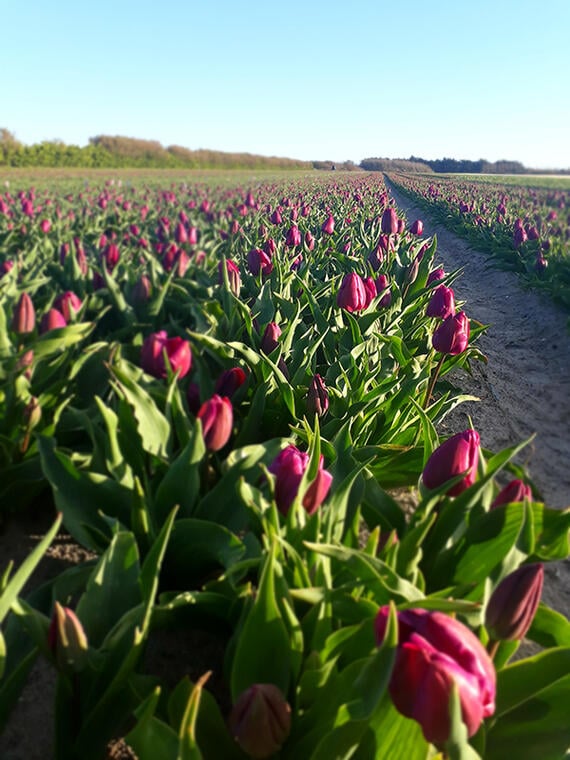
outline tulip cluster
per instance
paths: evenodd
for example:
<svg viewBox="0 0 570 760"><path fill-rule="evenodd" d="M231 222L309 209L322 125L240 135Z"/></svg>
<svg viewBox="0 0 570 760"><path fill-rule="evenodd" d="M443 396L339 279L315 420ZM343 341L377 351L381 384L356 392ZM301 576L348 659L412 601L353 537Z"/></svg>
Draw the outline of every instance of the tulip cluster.
<svg viewBox="0 0 570 760"><path fill-rule="evenodd" d="M273 460L268 469L275 477L275 497L278 508L281 513L286 515L297 495L301 481L309 463L309 455L300 451L295 445L289 445ZM318 470L316 477L309 486L303 497L302 504L308 514L313 514L320 506L328 494L332 481L331 473L323 469L323 458L321 454Z"/></svg>

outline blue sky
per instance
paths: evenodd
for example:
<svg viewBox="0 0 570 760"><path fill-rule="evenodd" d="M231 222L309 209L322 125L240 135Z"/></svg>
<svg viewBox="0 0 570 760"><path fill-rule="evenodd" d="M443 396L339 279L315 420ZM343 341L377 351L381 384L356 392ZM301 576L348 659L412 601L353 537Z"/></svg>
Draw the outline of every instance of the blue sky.
<svg viewBox="0 0 570 760"><path fill-rule="evenodd" d="M570 168L570 0L479 0L467 3L456 0L329 0L236 1L101 0L91 4L75 0L3 2L0 53L0 123L26 144L55 139L84 146L96 134L126 135L189 147L248 152L306 159L359 160L370 156L485 159L516 159L533 168Z"/></svg>

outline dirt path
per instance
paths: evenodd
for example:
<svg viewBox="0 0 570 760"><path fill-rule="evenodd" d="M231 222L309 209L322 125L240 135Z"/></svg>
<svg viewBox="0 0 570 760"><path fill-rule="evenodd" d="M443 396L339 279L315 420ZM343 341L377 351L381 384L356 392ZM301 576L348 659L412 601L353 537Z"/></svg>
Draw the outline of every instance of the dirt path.
<svg viewBox="0 0 570 760"><path fill-rule="evenodd" d="M547 506L562 509L570 507L570 337L566 331L567 315L551 303L544 295L524 290L513 273L496 270L489 259L429 216L425 211L397 190L390 189L398 207L405 212L410 222L417 218L424 220L424 236L438 235L437 262L441 262L447 273L463 267L463 275L452 285L457 299L464 302L467 315L491 327L478 343L488 359L488 364L474 363L472 378L465 372L455 378L464 391L479 397L480 401L462 403L446 421L452 433L468 426L467 414L471 417L485 447L495 450L520 442L535 432L536 438L523 452L522 461L527 467ZM547 566L547 582L543 597L545 602L570 617L570 559Z"/></svg>

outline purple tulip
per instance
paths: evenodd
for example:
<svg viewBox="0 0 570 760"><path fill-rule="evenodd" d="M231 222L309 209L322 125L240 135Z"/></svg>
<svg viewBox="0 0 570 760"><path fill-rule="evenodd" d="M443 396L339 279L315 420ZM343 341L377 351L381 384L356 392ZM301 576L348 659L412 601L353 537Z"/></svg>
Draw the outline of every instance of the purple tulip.
<svg viewBox="0 0 570 760"><path fill-rule="evenodd" d="M303 475L309 463L309 455L302 452L293 445L288 445L273 461L267 470L276 476L275 487L275 497L278 509L283 515L287 514L298 492ZM313 514L326 498L332 482L332 477L330 473L323 469L323 457L321 454L317 475L308 488L303 498L302 505L309 514Z"/></svg>
<svg viewBox="0 0 570 760"><path fill-rule="evenodd" d="M41 321L39 331L41 335L51 330L66 327L66 322L65 318L61 312L54 308L50 308L43 316Z"/></svg>
<svg viewBox="0 0 570 760"><path fill-rule="evenodd" d="M247 256L248 268L252 275L257 276L261 273L263 277L269 276L273 270L273 263L269 255L259 248L255 248L250 250Z"/></svg>
<svg viewBox="0 0 570 760"><path fill-rule="evenodd" d="M55 308L63 314L66 321L68 323L74 319L76 313L82 308L82 301L73 291L66 291L55 299L53 306Z"/></svg>
<svg viewBox="0 0 570 760"><path fill-rule="evenodd" d="M394 234L398 232L398 218L395 209L392 207L388 207L384 212L382 216L381 223L381 229L383 233L388 234Z"/></svg>
<svg viewBox="0 0 570 760"><path fill-rule="evenodd" d="M446 275L443 268L438 268L429 273L427 281L426 286L429 286L435 283L436 285L440 281L444 279Z"/></svg>
<svg viewBox="0 0 570 760"><path fill-rule="evenodd" d="M220 396L216 393L214 396L202 404L197 414L197 418L201 420L204 440L206 447L209 451L218 451L224 447L228 441L231 435L233 424L233 409L232 404L229 398Z"/></svg>
<svg viewBox="0 0 570 760"><path fill-rule="evenodd" d="M253 685L239 696L232 708L229 719L229 726L231 733L241 748L249 757L263 760L272 756L277 753L289 735L291 727L291 710L282 693L275 685L268 683L259 683Z"/></svg>
<svg viewBox="0 0 570 760"><path fill-rule="evenodd" d="M531 488L520 479L514 479L501 490L491 505L491 510L505 504L521 502L532 501L533 497Z"/></svg>
<svg viewBox="0 0 570 760"><path fill-rule="evenodd" d="M239 267L235 262L230 259L226 259L225 266L228 278L229 289L236 297L239 296L241 285L241 279ZM223 286L223 262L221 261L218 265L219 284Z"/></svg>
<svg viewBox="0 0 570 760"><path fill-rule="evenodd" d="M52 225L51 221L48 219L42 219L40 223L40 228L42 232L42 233L47 234L50 232Z"/></svg>
<svg viewBox="0 0 570 760"><path fill-rule="evenodd" d="M334 231L335 225L334 219L332 215L329 215L325 222L324 222L321 228L323 233L328 235L332 235Z"/></svg>
<svg viewBox="0 0 570 760"><path fill-rule="evenodd" d="M487 605L485 616L485 625L491 638L496 641L505 640L520 640L524 638L531 625L540 601L544 579L544 568L542 563L523 565L503 579L494 590Z"/></svg>
<svg viewBox="0 0 570 760"><path fill-rule="evenodd" d="M295 247L301 244L302 238L301 233L299 229L296 225L292 225L287 233L285 242L286 246L291 247Z"/></svg>
<svg viewBox="0 0 570 760"><path fill-rule="evenodd" d="M423 234L423 221L419 219L414 221L410 228L410 232L415 235L420 236Z"/></svg>
<svg viewBox="0 0 570 760"><path fill-rule="evenodd" d="M326 386L323 379L319 374L315 374L313 377L309 386L307 398L307 411L313 417L315 413L320 417L325 414L329 407L329 398Z"/></svg>
<svg viewBox="0 0 570 760"><path fill-rule="evenodd" d="M458 495L474 483L476 478L480 446L480 435L475 431L470 429L459 433L449 438L434 451L429 458L422 473L422 480L427 489L436 489L451 479L463 474L464 476L462 480L446 491L447 495L452 496Z"/></svg>
<svg viewBox="0 0 570 760"><path fill-rule="evenodd" d="M369 306L376 297L377 295L376 282L371 276L363 279L366 296L365 309Z"/></svg>
<svg viewBox="0 0 570 760"><path fill-rule="evenodd" d="M221 396L231 398L238 389L242 386L246 379L246 374L241 367L233 367L221 373L216 382L215 389L215 393Z"/></svg>
<svg viewBox="0 0 570 760"><path fill-rule="evenodd" d="M36 320L35 311L32 300L28 293L23 292L20 297L14 309L11 323L11 327L14 332L19 335L24 335L33 332Z"/></svg>
<svg viewBox="0 0 570 760"><path fill-rule="evenodd" d="M399 643L389 685L389 692L396 709L405 716L419 722L426 741L440 745L449 739L451 725L449 709L453 685L458 689L462 718L469 736L475 735L484 718L492 716L495 710L496 676L492 661L478 638L461 622L440 612L433 612L421 609L408 609L398 613ZM384 640L389 608L385 606L380 608L375 621L375 634L378 645Z"/></svg>
<svg viewBox="0 0 570 760"><path fill-rule="evenodd" d="M141 365L144 371L157 378L165 379L168 375L165 363L165 354L172 373L178 373L179 380L189 373L192 363L192 356L190 344L179 336L168 338L166 331L160 331L147 336L141 350Z"/></svg>
<svg viewBox="0 0 570 760"><path fill-rule="evenodd" d="M432 317L439 318L444 320L455 314L455 308L454 293L452 289L442 285L434 289L426 311L427 316Z"/></svg>
<svg viewBox="0 0 570 760"><path fill-rule="evenodd" d="M351 272L344 275L340 288L337 294L337 305L341 308L349 312L355 312L360 311L366 308L367 296L366 290L363 279L356 272Z"/></svg>
<svg viewBox="0 0 570 760"><path fill-rule="evenodd" d="M261 342L261 351L267 355L271 354L276 349L279 344L279 338L282 333L281 328L274 322L270 322L266 327Z"/></svg>
<svg viewBox="0 0 570 760"><path fill-rule="evenodd" d="M470 326L468 318L464 312L458 312L457 314L448 316L434 332L432 338L432 344L435 350L444 354L457 355L465 351L468 345L470 332Z"/></svg>

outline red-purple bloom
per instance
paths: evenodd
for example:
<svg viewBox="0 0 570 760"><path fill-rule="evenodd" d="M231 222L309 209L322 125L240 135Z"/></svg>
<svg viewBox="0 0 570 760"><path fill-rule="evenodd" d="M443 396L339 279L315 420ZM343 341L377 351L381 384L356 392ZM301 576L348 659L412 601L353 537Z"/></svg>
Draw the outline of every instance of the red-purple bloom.
<svg viewBox="0 0 570 760"><path fill-rule="evenodd" d="M266 327L261 342L261 350L267 355L271 354L276 349L279 344L278 340L282 333L281 328L274 322L270 322Z"/></svg>
<svg viewBox="0 0 570 760"><path fill-rule="evenodd" d="M438 318L445 320L446 318L455 314L455 308L454 293L452 289L441 285L434 289L426 311L427 316Z"/></svg>
<svg viewBox="0 0 570 760"><path fill-rule="evenodd" d="M14 309L11 325L13 331L19 335L24 335L33 332L36 320L35 311L32 300L27 292L23 292L20 297Z"/></svg>
<svg viewBox="0 0 570 760"><path fill-rule="evenodd" d="M232 404L229 398L220 396L216 394L213 397L203 403L198 411L197 418L201 420L204 440L206 447L209 451L218 451L223 448L228 441L232 432L233 420L233 409Z"/></svg>
<svg viewBox="0 0 570 760"><path fill-rule="evenodd" d="M398 218L395 209L392 207L387 207L382 216L381 223L381 229L383 233L388 234L392 234L397 233L398 229Z"/></svg>
<svg viewBox="0 0 570 760"><path fill-rule="evenodd" d="M542 563L524 564L503 579L494 590L487 605L485 616L485 625L491 638L497 641L502 640L521 640L527 633L531 625L540 601L544 579L544 568Z"/></svg>
<svg viewBox="0 0 570 760"><path fill-rule="evenodd" d="M369 306L377 295L376 284L375 280L371 276L363 279L366 296L365 309Z"/></svg>
<svg viewBox="0 0 570 760"><path fill-rule="evenodd" d="M469 341L470 329L469 320L464 312L458 312L457 314L448 316L434 332L432 338L432 344L435 350L445 354L456 355L461 353L466 350Z"/></svg>
<svg viewBox="0 0 570 760"><path fill-rule="evenodd" d="M436 283L444 279L446 275L443 268L438 268L429 273L427 281L426 286Z"/></svg>
<svg viewBox="0 0 570 760"><path fill-rule="evenodd" d="M39 330L40 334L43 334L51 330L65 327L67 323L62 313L55 308L51 308L42 317Z"/></svg>
<svg viewBox="0 0 570 760"><path fill-rule="evenodd" d="M360 311L366 308L367 300L367 295L365 286L362 277L355 272L351 272L344 275L340 288L337 294L337 305L341 308L349 312L355 312Z"/></svg>
<svg viewBox="0 0 570 760"><path fill-rule="evenodd" d="M168 338L166 331L159 331L148 336L144 341L141 352L141 365L144 371L157 378L165 379L168 375L165 360L165 355L172 372L177 373L179 378L184 377L189 372L192 362L192 356L190 344L179 336Z"/></svg>
<svg viewBox="0 0 570 760"><path fill-rule="evenodd" d="M235 262L230 259L225 259L225 267L228 278L229 289L234 295L239 296L241 285L241 279L239 267ZM218 263L219 284L223 285L223 269L224 265L222 260Z"/></svg>
<svg viewBox="0 0 570 760"><path fill-rule="evenodd" d="M216 382L215 389L215 393L221 396L231 398L238 389L242 386L246 379L246 374L241 367L233 367L221 373Z"/></svg>
<svg viewBox="0 0 570 760"><path fill-rule="evenodd" d="M52 306L62 313L67 323L73 320L74 316L82 308L82 300L72 291L67 291L58 296Z"/></svg>
<svg viewBox="0 0 570 760"><path fill-rule="evenodd" d="M259 248L252 248L247 255L248 269L253 276L258 276L261 271L263 277L269 276L273 270L273 263L269 255Z"/></svg>
<svg viewBox="0 0 570 760"><path fill-rule="evenodd" d="M423 221L419 219L414 221L410 228L410 232L415 235L421 236L423 233Z"/></svg>
<svg viewBox="0 0 570 760"><path fill-rule="evenodd" d="M52 222L48 219L42 219L40 223L40 228L43 233L46 234L51 230Z"/></svg>
<svg viewBox="0 0 570 760"><path fill-rule="evenodd" d="M334 231L335 225L333 216L329 214L328 218L326 220L322 225L321 229L324 234L332 235Z"/></svg>
<svg viewBox="0 0 570 760"><path fill-rule="evenodd" d="M301 244L302 238L301 233L299 229L296 225L292 225L288 231L286 237L286 245L289 247L295 247Z"/></svg>
<svg viewBox="0 0 570 760"><path fill-rule="evenodd" d="M463 474L464 478L445 492L450 496L457 496L474 483L476 478L480 447L480 435L475 431L470 429L452 436L437 448L428 459L422 474L422 479L426 488L435 489L443 485L451 479Z"/></svg>
<svg viewBox="0 0 570 760"><path fill-rule="evenodd" d="M405 716L418 722L427 741L440 745L448 740L451 728L450 713L450 698L454 684L458 690L462 717L470 737L476 733L484 718L491 716L495 712L496 676L492 661L478 638L461 622L440 612L433 612L421 609L408 609L398 613L398 644L396 658L389 685L389 692L396 709ZM380 608L375 621L375 634L378 645L383 642L390 608L385 606Z"/></svg>
<svg viewBox="0 0 570 760"><path fill-rule="evenodd" d="M282 693L275 685L268 683L259 683L253 685L239 696L231 711L229 719L229 726L231 733L241 748L249 757L263 760L272 756L277 753L289 735L291 726L291 710Z"/></svg>
<svg viewBox="0 0 570 760"><path fill-rule="evenodd" d="M532 501L533 497L531 487L519 479L514 479L507 484L499 493L491 505L491 510L505 504L528 501Z"/></svg>
<svg viewBox="0 0 570 760"><path fill-rule="evenodd" d="M303 475L309 463L309 454L301 452L295 445L289 445L273 460L268 469L275 477L275 498L279 510L283 515L287 514L298 492ZM316 478L312 481L303 498L302 505L309 514L313 514L326 498L332 482L332 475L327 471L323 469L323 456L321 455L319 462L319 467Z"/></svg>
<svg viewBox="0 0 570 760"><path fill-rule="evenodd" d="M325 414L329 407L329 398L327 389L324 380L319 374L315 374L313 377L309 386L307 398L307 411L312 417L315 413L320 417Z"/></svg>

